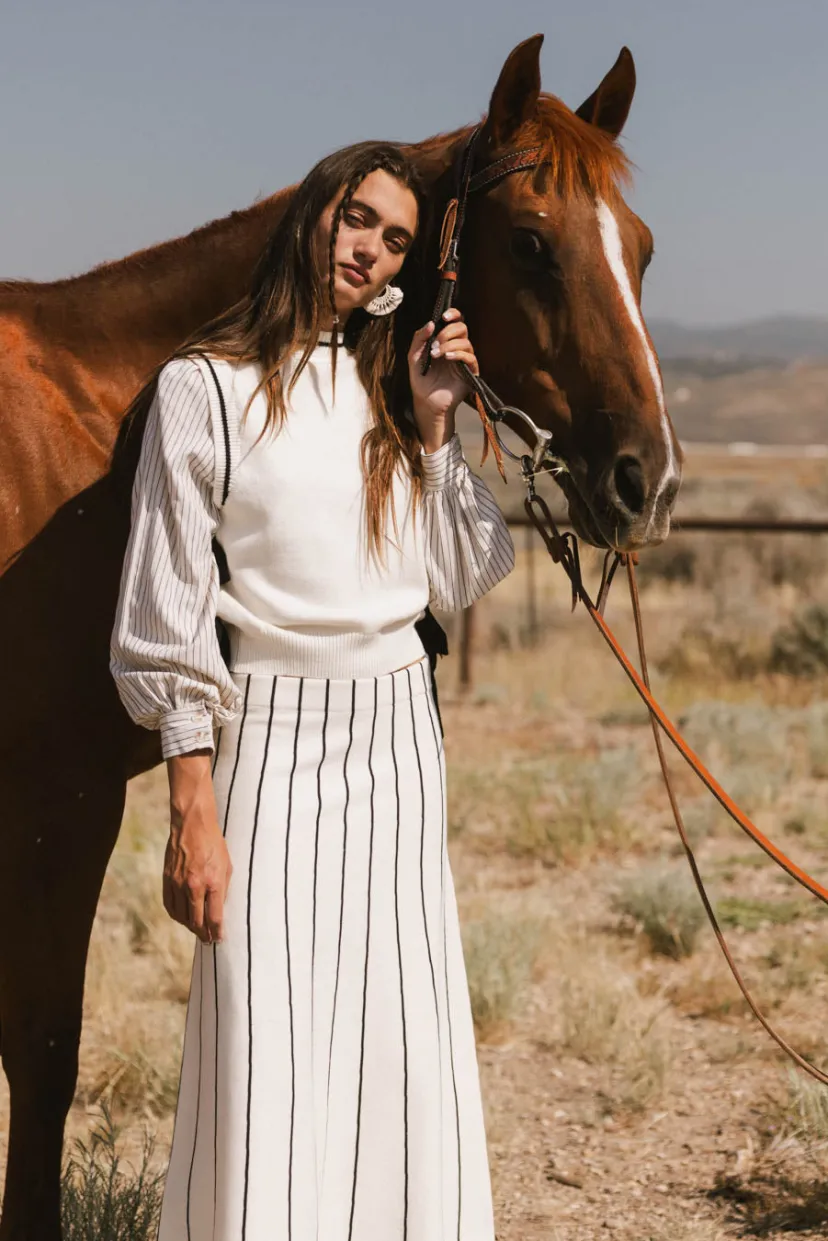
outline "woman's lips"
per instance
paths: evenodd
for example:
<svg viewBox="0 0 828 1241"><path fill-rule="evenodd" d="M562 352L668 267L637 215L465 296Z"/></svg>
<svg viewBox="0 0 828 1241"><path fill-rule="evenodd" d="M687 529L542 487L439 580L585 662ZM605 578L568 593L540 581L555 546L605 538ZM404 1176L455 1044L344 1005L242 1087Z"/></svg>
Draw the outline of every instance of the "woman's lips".
<svg viewBox="0 0 828 1241"><path fill-rule="evenodd" d="M342 264L342 271L347 281L355 287L361 287L368 283L368 275L360 269L346 264Z"/></svg>

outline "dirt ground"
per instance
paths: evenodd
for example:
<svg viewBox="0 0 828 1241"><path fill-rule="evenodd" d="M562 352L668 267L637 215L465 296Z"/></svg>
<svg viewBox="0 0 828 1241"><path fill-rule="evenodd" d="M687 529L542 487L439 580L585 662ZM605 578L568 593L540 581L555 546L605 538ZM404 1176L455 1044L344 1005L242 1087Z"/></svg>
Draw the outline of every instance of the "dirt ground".
<svg viewBox="0 0 828 1241"><path fill-rule="evenodd" d="M461 693L455 655L440 671L449 773L450 852L463 922L486 1114L499 1241L705 1241L744 1236L817 1238L828 1233L828 1091L793 1071L746 1010L700 914L658 777L647 720L584 617L569 617L564 582L535 557L537 645L527 631L528 556L521 546L517 572L485 602L477 618L473 685ZM717 773L769 834L819 879L828 867L828 677L788 675L772 667L773 639L816 602L828 607L828 549L785 539L783 551L738 540L700 543L682 535L642 568L643 599L658 694ZM87 1135L104 1100L112 1107L128 1157L137 1152L144 1131L155 1133L160 1164L170 1141L191 950L188 934L170 923L161 906L159 880L166 828L165 775L158 770L132 783L123 831L107 877L90 955L79 1087L68 1125L69 1140ZM678 789L706 881L742 969L766 1011L802 1052L826 1067L828 922L819 903L803 894L706 800L685 771L677 771ZM827 480L819 476L797 492L798 510L828 507ZM608 613L627 641L631 631L620 588ZM0 1089L0 1170L3 1166L8 1099ZM732 513L735 482L724 469L716 478ZM764 479L757 498L773 501Z"/></svg>

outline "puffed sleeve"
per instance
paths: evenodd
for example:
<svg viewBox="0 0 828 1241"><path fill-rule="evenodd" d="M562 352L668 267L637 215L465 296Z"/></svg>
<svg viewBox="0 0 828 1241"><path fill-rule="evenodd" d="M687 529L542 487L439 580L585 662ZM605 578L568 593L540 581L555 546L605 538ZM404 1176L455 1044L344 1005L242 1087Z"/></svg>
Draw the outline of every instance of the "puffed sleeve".
<svg viewBox="0 0 828 1241"><path fill-rule="evenodd" d="M132 494L131 527L123 568L116 618L112 636L110 666L122 702L133 720L149 729L160 729L164 759L198 749L213 749L213 725L227 723L241 708L241 696L221 656L215 626L219 579L211 542L219 521L215 440L207 388L201 369L193 360L175 359L162 369L147 420Z"/></svg>
<svg viewBox="0 0 828 1241"><path fill-rule="evenodd" d="M455 435L433 454L422 453L425 548L432 603L445 612L464 609L485 594L514 568L514 547L507 525L487 485L469 469L464 457L459 437Z"/></svg>

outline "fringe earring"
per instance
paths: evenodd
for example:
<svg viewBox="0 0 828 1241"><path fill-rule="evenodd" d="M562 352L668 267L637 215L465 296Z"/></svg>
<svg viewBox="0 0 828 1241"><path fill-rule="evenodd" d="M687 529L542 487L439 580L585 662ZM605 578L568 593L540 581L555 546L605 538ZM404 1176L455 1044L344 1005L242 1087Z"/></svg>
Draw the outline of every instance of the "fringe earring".
<svg viewBox="0 0 828 1241"><path fill-rule="evenodd" d="M394 312L402 303L404 296L402 289L389 283L381 293L365 305L364 309L373 316L385 316Z"/></svg>

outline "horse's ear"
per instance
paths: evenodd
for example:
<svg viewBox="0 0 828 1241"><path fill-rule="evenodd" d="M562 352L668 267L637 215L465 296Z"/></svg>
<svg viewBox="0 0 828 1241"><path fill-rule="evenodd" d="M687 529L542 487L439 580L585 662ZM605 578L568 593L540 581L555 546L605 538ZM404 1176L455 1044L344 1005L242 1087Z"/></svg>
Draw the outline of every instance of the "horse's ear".
<svg viewBox="0 0 828 1241"><path fill-rule="evenodd" d="M488 116L484 127L486 136L491 146L498 147L507 144L525 122L535 114L541 83L539 58L544 35L538 34L526 40L513 49L503 67L492 95Z"/></svg>
<svg viewBox="0 0 828 1241"><path fill-rule="evenodd" d="M628 116L636 86L636 75L633 57L628 48L623 47L614 65L606 75L597 89L577 110L576 115L606 132L614 139L620 135Z"/></svg>

